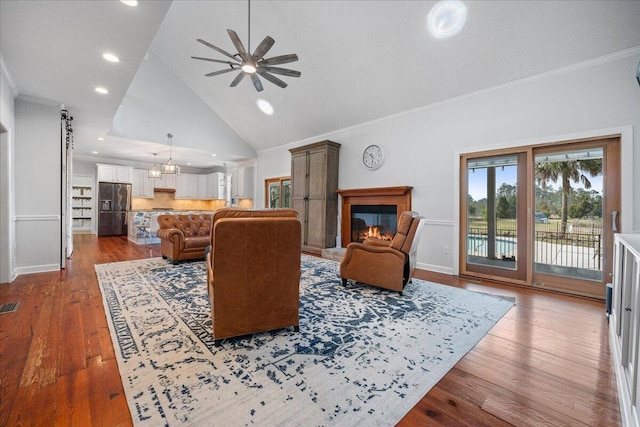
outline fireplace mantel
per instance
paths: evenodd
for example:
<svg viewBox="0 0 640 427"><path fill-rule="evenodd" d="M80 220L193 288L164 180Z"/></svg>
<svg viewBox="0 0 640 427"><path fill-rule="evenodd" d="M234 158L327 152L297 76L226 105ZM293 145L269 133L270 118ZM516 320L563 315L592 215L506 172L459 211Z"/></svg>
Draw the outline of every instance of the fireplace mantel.
<svg viewBox="0 0 640 427"><path fill-rule="evenodd" d="M342 197L341 243L344 248L351 242L351 206L356 205L396 205L398 218L402 212L411 210L411 195L413 186L396 186L394 187L352 189L340 189L335 191Z"/></svg>

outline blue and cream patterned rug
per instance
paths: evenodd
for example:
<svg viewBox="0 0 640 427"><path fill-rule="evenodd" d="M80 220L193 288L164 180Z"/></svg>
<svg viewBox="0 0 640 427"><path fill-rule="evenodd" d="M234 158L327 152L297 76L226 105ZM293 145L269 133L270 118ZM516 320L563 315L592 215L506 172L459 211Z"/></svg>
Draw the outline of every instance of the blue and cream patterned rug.
<svg viewBox="0 0 640 427"><path fill-rule="evenodd" d="M160 258L95 265L121 376L134 424L138 426L183 425L305 425L394 425L466 354L513 305L512 300L417 280L407 286L404 295L358 284L344 288L338 279L338 262L303 255L300 291L300 333L287 329L227 340L219 347L214 347L206 285L206 272L204 260L174 266Z"/></svg>

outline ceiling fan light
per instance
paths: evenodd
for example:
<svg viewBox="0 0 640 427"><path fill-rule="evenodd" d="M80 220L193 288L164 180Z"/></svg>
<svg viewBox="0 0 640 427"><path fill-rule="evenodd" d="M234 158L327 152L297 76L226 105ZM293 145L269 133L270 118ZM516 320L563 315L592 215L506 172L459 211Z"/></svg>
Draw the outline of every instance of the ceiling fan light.
<svg viewBox="0 0 640 427"><path fill-rule="evenodd" d="M243 72L247 73L248 74L252 74L256 73L257 69L255 64L248 62L244 62L246 63L243 63L241 68Z"/></svg>

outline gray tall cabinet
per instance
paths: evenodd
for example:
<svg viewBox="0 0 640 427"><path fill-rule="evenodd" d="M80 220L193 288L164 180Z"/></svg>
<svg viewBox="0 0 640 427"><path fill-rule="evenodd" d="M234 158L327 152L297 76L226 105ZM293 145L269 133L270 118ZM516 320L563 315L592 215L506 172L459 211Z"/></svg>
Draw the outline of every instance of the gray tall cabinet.
<svg viewBox="0 0 640 427"><path fill-rule="evenodd" d="M320 254L322 249L336 246L338 204L338 173L340 144L327 140L316 143L291 149L292 206L299 213L302 226L302 251Z"/></svg>

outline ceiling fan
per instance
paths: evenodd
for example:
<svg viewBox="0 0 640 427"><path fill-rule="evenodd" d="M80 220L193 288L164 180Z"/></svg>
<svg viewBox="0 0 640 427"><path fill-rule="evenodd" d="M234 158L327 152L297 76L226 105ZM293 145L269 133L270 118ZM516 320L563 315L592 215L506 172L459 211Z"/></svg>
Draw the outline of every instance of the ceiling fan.
<svg viewBox="0 0 640 427"><path fill-rule="evenodd" d="M298 61L297 54L288 54L265 59L264 57L274 44L274 39L269 36L265 37L252 54L250 52L250 0L249 0L248 27L248 45L246 50L235 30L226 29L237 51L237 54L232 54L202 39L197 39L197 41L214 50L232 59L233 61L191 56L192 59L227 64L229 68L204 74L208 77L222 74L238 70L240 71L229 86L234 87L247 75L249 75L257 91L263 91L263 86L259 76L282 88L286 87L287 83L272 74L277 74L290 77L300 77L301 73L297 71L273 66Z"/></svg>

